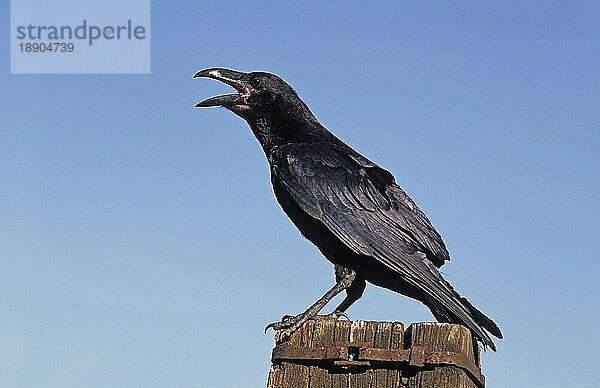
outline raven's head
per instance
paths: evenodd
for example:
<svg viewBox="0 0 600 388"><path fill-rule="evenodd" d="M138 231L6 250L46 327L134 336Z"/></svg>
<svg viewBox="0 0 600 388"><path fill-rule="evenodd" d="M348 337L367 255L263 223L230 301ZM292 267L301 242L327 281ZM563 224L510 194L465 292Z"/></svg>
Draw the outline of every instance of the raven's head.
<svg viewBox="0 0 600 388"><path fill-rule="evenodd" d="M266 115L279 114L296 106L300 107L304 105L292 88L284 81L276 75L264 72L253 72L247 73L221 68L212 68L197 72L193 78L203 77L215 79L235 88L237 93L213 97L198 103L195 107L204 107L221 106L226 108L245 119Z"/></svg>
<svg viewBox="0 0 600 388"><path fill-rule="evenodd" d="M251 72L247 73L221 68L212 68L196 72L194 78L203 77L215 79L233 87L238 93L222 95L210 98L197 104L196 107L206 107L221 106L226 108L247 121L266 153L275 145L298 141L304 141L310 137L327 138L333 136L317 120L308 107L288 84L276 75L264 72Z"/></svg>

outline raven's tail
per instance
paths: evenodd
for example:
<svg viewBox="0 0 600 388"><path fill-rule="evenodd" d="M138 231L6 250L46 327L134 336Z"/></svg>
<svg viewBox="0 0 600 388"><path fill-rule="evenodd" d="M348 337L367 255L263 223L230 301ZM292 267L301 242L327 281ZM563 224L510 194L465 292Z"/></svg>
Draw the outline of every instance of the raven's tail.
<svg viewBox="0 0 600 388"><path fill-rule="evenodd" d="M475 307L464 297L460 297L460 301L464 304L471 313L476 322L484 328L491 334L500 339L504 338L501 331L495 322L488 317Z"/></svg>
<svg viewBox="0 0 600 388"><path fill-rule="evenodd" d="M500 339L504 337L496 323L471 304L466 298L462 297L455 292L457 301L470 313L468 319L463 319L467 317L460 317L450 311L441 303L432 298L428 298L428 306L437 320L441 322L458 323L468 327L476 338L480 340L485 346L489 346L492 350L496 351L496 347L487 332ZM474 327L473 323L477 324Z"/></svg>

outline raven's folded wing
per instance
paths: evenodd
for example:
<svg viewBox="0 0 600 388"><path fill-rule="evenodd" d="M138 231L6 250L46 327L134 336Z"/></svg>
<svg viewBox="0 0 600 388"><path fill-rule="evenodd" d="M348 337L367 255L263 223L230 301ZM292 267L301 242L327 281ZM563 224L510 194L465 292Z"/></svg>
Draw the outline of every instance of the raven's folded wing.
<svg viewBox="0 0 600 388"><path fill-rule="evenodd" d="M441 237L424 214L410 198L395 182L392 174L349 148L342 148L334 143L313 143L291 144L281 147L276 147L270 156L272 173L284 186L303 209L315 218L329 217L333 227L340 222L349 227L351 222L356 229L348 231L354 242L347 245L358 253L367 253L377 245L384 244L397 251L405 253L423 252L432 263L439 267L450 257Z"/></svg>

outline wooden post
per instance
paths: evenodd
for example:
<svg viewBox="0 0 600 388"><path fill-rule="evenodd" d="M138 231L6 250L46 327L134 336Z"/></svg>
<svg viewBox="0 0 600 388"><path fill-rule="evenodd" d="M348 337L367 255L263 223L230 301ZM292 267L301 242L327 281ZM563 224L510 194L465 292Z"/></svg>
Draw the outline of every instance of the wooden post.
<svg viewBox="0 0 600 388"><path fill-rule="evenodd" d="M470 331L460 325L441 323L414 323L405 331L402 323L320 319L308 322L285 342L277 344L274 350L267 388L402 388L484 388L484 380L479 369L478 347L473 344Z"/></svg>

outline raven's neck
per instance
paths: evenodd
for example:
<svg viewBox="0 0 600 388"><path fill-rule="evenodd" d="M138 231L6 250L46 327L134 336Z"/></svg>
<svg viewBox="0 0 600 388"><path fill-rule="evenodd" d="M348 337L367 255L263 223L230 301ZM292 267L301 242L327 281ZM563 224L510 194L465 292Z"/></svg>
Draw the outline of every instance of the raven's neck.
<svg viewBox="0 0 600 388"><path fill-rule="evenodd" d="M338 139L317 121L318 120L311 114L309 115L287 116L280 116L262 115L247 121L268 158L273 147L291 143L307 143L325 140L335 141Z"/></svg>
<svg viewBox="0 0 600 388"><path fill-rule="evenodd" d="M272 119L268 116L261 116L253 119L249 124L251 128L253 133L259 142L264 152L268 155L273 147L282 143L283 139L276 135L273 124Z"/></svg>

